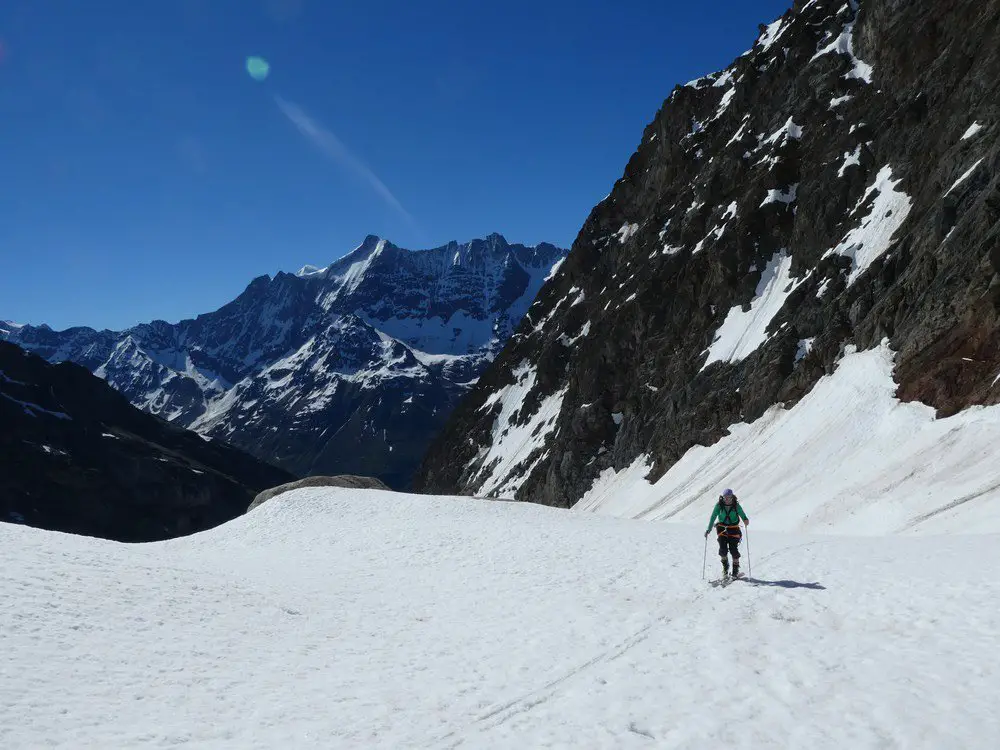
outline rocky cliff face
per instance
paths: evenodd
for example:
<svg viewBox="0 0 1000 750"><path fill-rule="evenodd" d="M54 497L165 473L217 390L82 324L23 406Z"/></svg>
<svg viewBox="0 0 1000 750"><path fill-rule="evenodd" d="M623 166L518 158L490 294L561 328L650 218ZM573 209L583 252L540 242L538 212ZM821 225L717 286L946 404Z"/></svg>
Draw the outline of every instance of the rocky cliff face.
<svg viewBox="0 0 1000 750"><path fill-rule="evenodd" d="M848 345L870 350L886 338L894 351L899 398L932 404L943 417L975 404L1000 403L1000 63L1000 1L959 0L935 2L798 0L783 18L763 28L755 46L723 71L675 88L657 114L610 196L593 210L560 270L541 292L516 334L454 415L422 466L416 486L434 492L488 493L561 506L574 504L603 472L633 466L641 455L649 458L648 481L656 481L693 446L715 444L733 424L757 419L775 404L793 405L835 367Z"/></svg>
<svg viewBox="0 0 1000 750"><path fill-rule="evenodd" d="M0 343L0 521L131 542L153 541L205 530L240 515L258 491L289 481L290 475L223 444L212 442L132 407L125 398L83 368L69 363L53 365L11 344Z"/></svg>
<svg viewBox="0 0 1000 750"><path fill-rule="evenodd" d="M80 328L57 332L45 327L0 325L0 335L53 361L73 360L100 376L140 408L211 437L223 440L297 474L359 474L376 476L395 487L406 487L432 436L510 336L551 271L567 252L547 244L530 247L510 244L496 233L485 239L423 251L407 251L372 235L351 253L326 268L305 267L299 273L256 278L238 298L217 311L172 325L159 320L120 333Z"/></svg>

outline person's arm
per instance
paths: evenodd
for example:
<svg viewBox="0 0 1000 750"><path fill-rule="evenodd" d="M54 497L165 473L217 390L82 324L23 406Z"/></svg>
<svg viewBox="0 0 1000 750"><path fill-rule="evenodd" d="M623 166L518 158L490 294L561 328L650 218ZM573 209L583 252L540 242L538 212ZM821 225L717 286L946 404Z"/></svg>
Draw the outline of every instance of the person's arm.
<svg viewBox="0 0 1000 750"><path fill-rule="evenodd" d="M738 514L743 520L746 525L749 525L749 520L742 507L738 502L737 505L737 510Z"/></svg>
<svg viewBox="0 0 1000 750"><path fill-rule="evenodd" d="M715 521L719 514L719 508L717 503L714 507L708 526L705 533L706 535L710 532Z"/></svg>

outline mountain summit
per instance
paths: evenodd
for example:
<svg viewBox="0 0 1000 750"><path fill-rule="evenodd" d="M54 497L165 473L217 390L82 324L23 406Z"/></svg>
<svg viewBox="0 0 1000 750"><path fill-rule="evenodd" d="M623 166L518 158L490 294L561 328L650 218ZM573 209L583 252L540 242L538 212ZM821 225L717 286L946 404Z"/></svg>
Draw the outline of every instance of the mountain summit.
<svg viewBox="0 0 1000 750"><path fill-rule="evenodd" d="M233 301L214 312L175 324L157 321L120 332L75 328L57 332L47 327L0 325L0 335L52 361L73 360L99 375L143 409L211 437L220 438L295 473L353 473L377 476L393 486L405 486L431 439L455 405L505 343L555 265L567 252L546 243L533 247L508 243L499 233L485 238L421 251L404 250L382 238L369 236L354 250L325 268L307 266L298 272L258 277Z"/></svg>

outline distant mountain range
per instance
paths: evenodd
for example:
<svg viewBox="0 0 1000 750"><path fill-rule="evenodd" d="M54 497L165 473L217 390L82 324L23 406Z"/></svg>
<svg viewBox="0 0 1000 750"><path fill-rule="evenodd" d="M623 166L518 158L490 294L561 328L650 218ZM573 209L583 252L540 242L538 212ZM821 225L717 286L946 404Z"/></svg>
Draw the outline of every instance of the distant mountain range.
<svg viewBox="0 0 1000 750"><path fill-rule="evenodd" d="M326 268L307 266L298 272L256 277L239 297L217 311L175 324L156 321L119 332L81 327L64 330L0 322L0 336L53 362L74 361L104 379L139 408L210 437L221 439L299 475L352 473L375 476L394 487L406 487L427 446L458 402L508 340L546 279L568 252L546 243L533 247L509 244L500 234L422 251L408 251L371 235L358 248Z"/></svg>

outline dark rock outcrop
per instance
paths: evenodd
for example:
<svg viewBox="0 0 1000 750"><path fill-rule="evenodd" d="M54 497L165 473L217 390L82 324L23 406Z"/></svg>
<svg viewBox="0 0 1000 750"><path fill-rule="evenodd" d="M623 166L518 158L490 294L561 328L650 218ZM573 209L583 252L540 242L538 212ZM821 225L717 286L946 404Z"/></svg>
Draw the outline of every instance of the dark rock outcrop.
<svg viewBox="0 0 1000 750"><path fill-rule="evenodd" d="M289 474L230 447L169 424L132 406L125 398L82 367L69 363L54 365L11 344L0 341L0 520L47 529L129 542L155 541L205 530L242 514L251 498L262 489L292 479Z"/></svg>
<svg viewBox="0 0 1000 750"><path fill-rule="evenodd" d="M248 512L279 495L290 491L306 487L335 487L339 488L389 490L390 488L378 479L370 477L347 475L337 476L316 476L308 477L266 490L258 494L247 509Z"/></svg>
<svg viewBox="0 0 1000 750"><path fill-rule="evenodd" d="M347 473L377 476L395 489L407 487L431 440L456 405L513 332L554 265L565 257L566 251L544 243L534 247L510 244L498 233L483 239L412 252L371 235L355 250L323 270L307 266L298 273L256 278L238 298L217 311L175 324L157 321L120 332L76 328L58 332L47 327L0 325L0 335L52 361L72 360L104 378L138 407L208 436L222 440L298 475Z"/></svg>
<svg viewBox="0 0 1000 750"><path fill-rule="evenodd" d="M793 404L833 367L848 343L867 350L887 338L897 354L898 397L934 405L941 415L1000 400L1000 43L1000 1L948 0L933 2L796 0L794 7L726 70L675 89L651 123L611 195L593 210L561 269L542 291L509 344L458 409L424 462L415 484L422 491L495 494L560 506L572 506L604 468L623 469L644 454L654 461L650 482L660 478L690 447L715 443L735 422L755 420L776 403Z"/></svg>

